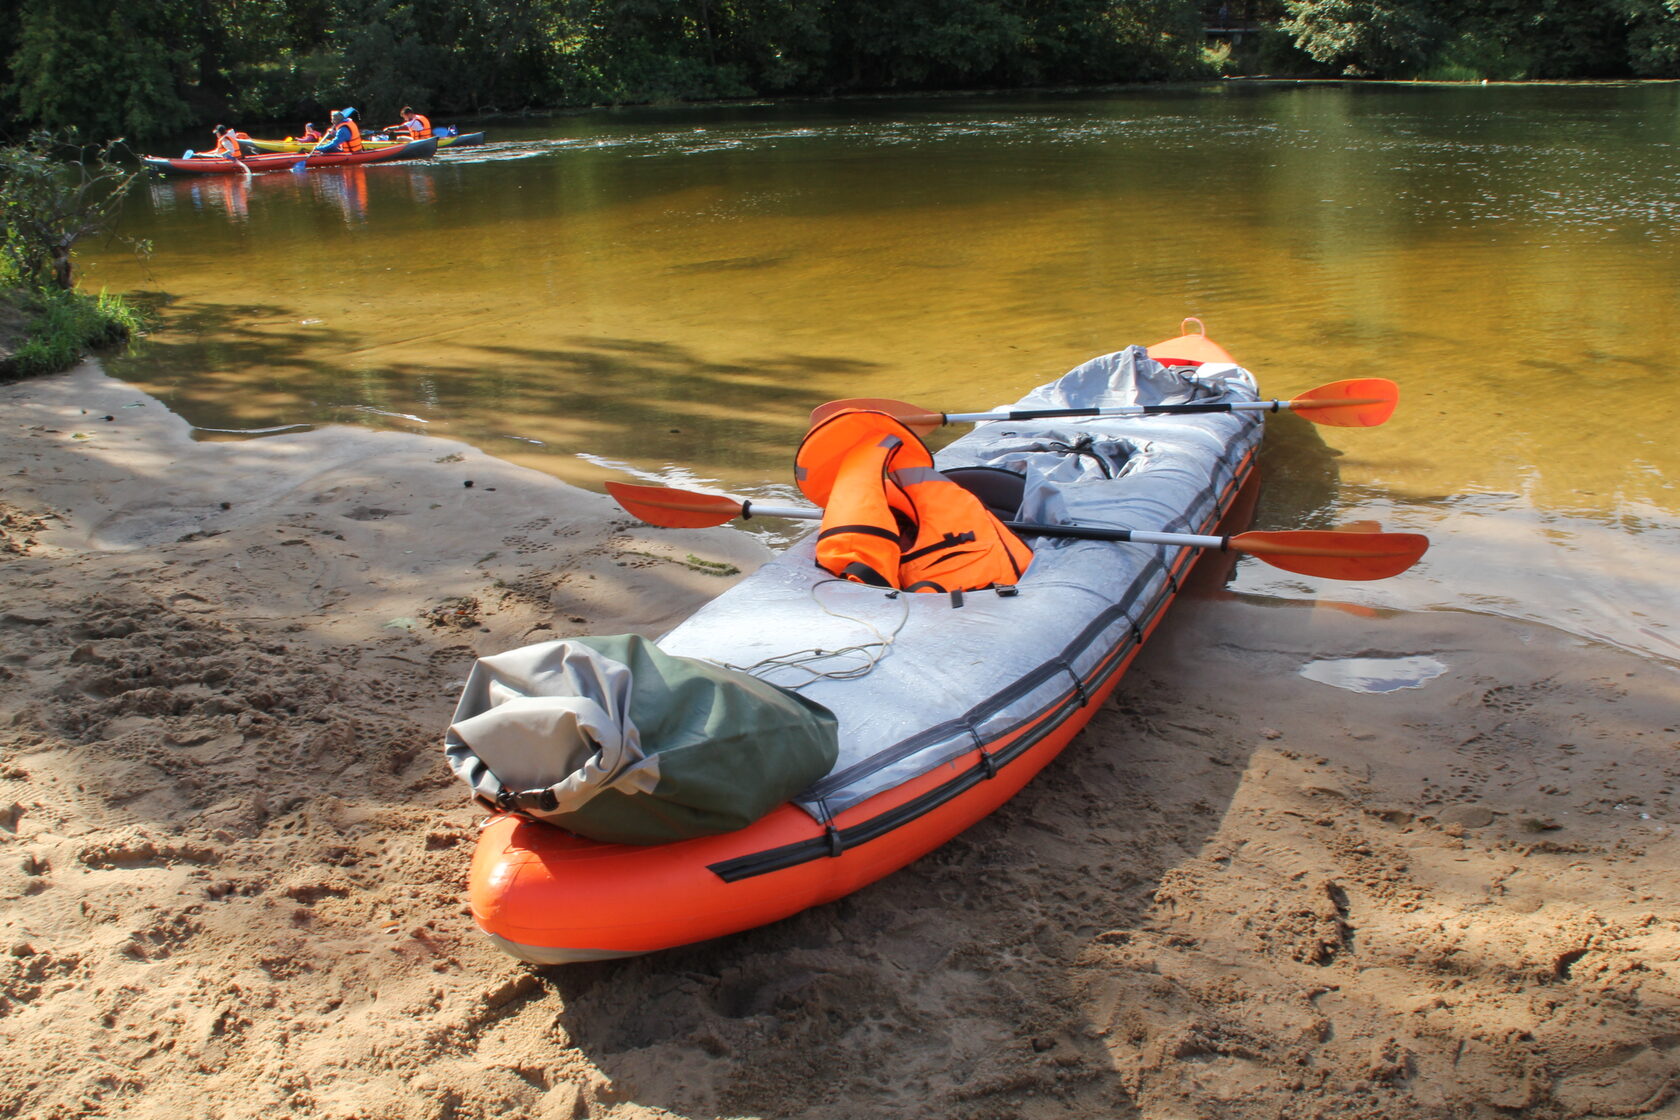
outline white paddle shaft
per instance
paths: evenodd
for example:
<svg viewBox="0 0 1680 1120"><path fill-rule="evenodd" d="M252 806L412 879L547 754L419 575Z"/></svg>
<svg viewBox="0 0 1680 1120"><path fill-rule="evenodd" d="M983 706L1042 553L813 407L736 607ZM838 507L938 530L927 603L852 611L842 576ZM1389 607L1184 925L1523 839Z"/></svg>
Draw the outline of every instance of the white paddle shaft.
<svg viewBox="0 0 1680 1120"><path fill-rule="evenodd" d="M1155 532L1093 526L1059 525L1040 523L1005 521L1005 525L1021 535L1059 536L1172 546L1223 549L1228 545L1227 537ZM742 517L779 517L791 519L821 520L823 510L807 507L785 507L761 505L751 501L742 501Z"/></svg>

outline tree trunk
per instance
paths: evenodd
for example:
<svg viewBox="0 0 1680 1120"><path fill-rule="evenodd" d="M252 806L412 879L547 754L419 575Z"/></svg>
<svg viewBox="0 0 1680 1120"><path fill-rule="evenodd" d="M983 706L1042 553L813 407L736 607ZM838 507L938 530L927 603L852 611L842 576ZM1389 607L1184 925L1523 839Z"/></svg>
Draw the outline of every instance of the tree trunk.
<svg viewBox="0 0 1680 1120"><path fill-rule="evenodd" d="M54 286L62 290L68 291L73 289L72 272L70 250L68 246L54 246L52 250L51 271L51 278Z"/></svg>

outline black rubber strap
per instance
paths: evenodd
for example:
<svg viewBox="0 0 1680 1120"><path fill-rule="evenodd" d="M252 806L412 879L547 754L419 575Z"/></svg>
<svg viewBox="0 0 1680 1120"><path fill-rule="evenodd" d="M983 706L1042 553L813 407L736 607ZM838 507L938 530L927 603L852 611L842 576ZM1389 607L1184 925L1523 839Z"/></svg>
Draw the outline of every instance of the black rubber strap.
<svg viewBox="0 0 1680 1120"><path fill-rule="evenodd" d="M869 586L889 588L893 586L887 578L871 567L861 562L854 561L843 568L838 574L844 577L850 577Z"/></svg>
<svg viewBox="0 0 1680 1120"><path fill-rule="evenodd" d="M820 532L818 537L819 541L839 534L851 533L866 536L871 536L898 542L900 538L898 532L875 525L861 524L849 524L831 527Z"/></svg>

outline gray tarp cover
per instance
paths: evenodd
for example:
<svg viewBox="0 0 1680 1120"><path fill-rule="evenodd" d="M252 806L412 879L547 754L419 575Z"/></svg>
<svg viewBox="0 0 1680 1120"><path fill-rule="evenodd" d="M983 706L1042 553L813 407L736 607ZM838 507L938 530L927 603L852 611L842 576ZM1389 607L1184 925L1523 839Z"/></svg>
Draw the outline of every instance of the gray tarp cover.
<svg viewBox="0 0 1680 1120"><path fill-rule="evenodd" d="M837 758L835 718L817 703L742 673L666 653L639 636L571 638L525 647L478 660L471 672L446 737L446 755L454 771L483 799L598 840L629 843L654 843L743 828L827 773Z"/></svg>
<svg viewBox="0 0 1680 1120"><path fill-rule="evenodd" d="M914 594L891 599L878 589L833 581L814 565L814 539L809 535L659 639L668 652L744 667L812 648L837 650L872 638L867 626L886 633L903 621L890 652L866 677L815 680L800 691L836 713L841 749L834 771L799 795L798 802L819 820L950 761L1050 708L1114 649L1134 640L1136 628L1171 593L1165 563L1174 548L1077 540L1030 538L1036 555L1014 598L972 591L959 608L945 595ZM1262 431L1258 414L1245 412L1124 418L1003 421L980 424L936 455L939 467L999 466L1027 476L1021 519L1173 532L1204 532L1220 512L1218 501ZM1136 347L1091 360L1008 407L1019 409L1257 399L1253 376L1230 363L1165 369ZM764 675L792 686L809 679L801 672L777 670ZM951 408L983 407L982 402L949 401Z"/></svg>

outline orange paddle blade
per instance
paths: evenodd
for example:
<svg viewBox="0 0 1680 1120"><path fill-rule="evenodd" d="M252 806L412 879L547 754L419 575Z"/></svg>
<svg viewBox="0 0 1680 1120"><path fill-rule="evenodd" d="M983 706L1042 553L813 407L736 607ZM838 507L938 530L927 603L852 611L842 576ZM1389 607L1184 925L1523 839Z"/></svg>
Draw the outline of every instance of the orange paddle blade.
<svg viewBox="0 0 1680 1120"><path fill-rule="evenodd" d="M927 436L946 423L944 414L930 411L906 402L882 398L854 398L827 402L812 410L810 421L811 427L839 412L849 410L863 410L881 412L894 417L919 436Z"/></svg>
<svg viewBox="0 0 1680 1120"><path fill-rule="evenodd" d="M1308 391L1290 401L1290 407L1315 423L1332 426L1368 427L1381 425L1392 415L1398 400L1398 387L1393 381L1382 378L1359 378L1333 382Z"/></svg>
<svg viewBox="0 0 1680 1120"><path fill-rule="evenodd" d="M1413 533L1347 532L1297 530L1277 532L1254 531L1232 536L1230 548L1258 556L1274 566L1296 573L1345 580L1376 580L1396 575L1412 567L1428 548L1428 537Z"/></svg>
<svg viewBox="0 0 1680 1120"><path fill-rule="evenodd" d="M741 501L721 496L669 489L665 487L630 484L613 481L605 484L606 491L630 514L651 525L674 528L695 528L719 525L741 516L743 507Z"/></svg>

